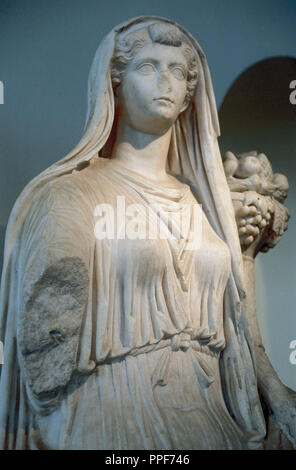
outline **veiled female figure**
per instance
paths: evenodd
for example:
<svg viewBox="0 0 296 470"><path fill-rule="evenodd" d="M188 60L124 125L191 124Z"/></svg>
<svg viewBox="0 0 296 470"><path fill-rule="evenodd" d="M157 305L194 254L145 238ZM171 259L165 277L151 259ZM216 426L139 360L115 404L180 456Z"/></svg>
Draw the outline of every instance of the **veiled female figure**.
<svg viewBox="0 0 296 470"><path fill-rule="evenodd" d="M139 17L118 26L104 39L96 54L89 77L88 112L85 134L71 153L36 177L24 190L15 204L7 229L1 297L1 339L4 344L4 363L1 374L0 441L3 448L80 449L227 449L260 448L265 434L264 420L258 396L251 343L243 309L244 294L241 253L231 200L224 173L217 141L219 130L215 102L206 59L195 39L180 26L169 20L156 17ZM136 206L138 224L150 229L149 236L132 236L129 216ZM181 229L173 215L180 214L184 223ZM103 227L107 228L108 236L101 236ZM172 215L171 224L166 223L168 213ZM198 226L198 234L191 229Z"/></svg>

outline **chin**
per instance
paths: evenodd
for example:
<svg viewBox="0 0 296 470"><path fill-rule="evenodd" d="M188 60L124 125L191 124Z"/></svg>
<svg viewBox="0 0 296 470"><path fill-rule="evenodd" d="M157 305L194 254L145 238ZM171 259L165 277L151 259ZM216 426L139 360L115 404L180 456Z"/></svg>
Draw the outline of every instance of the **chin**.
<svg viewBox="0 0 296 470"><path fill-rule="evenodd" d="M175 121L176 121L177 117L171 114L167 113L158 113L153 116L153 117L149 126L146 126L150 128L149 133L158 134L162 134L166 132L171 128Z"/></svg>

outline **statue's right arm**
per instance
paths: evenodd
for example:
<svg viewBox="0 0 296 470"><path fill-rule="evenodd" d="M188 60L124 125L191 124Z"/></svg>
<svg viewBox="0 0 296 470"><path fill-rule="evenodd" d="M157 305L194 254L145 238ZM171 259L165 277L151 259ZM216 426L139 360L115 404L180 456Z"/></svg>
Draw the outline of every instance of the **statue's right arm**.
<svg viewBox="0 0 296 470"><path fill-rule="evenodd" d="M68 382L75 371L81 326L88 299L89 275L88 270L92 241L90 219L83 201L83 196L76 190L72 183L66 180L64 185L47 185L34 200L30 208L21 234L20 245L21 266L17 334L18 356L29 396L41 402L59 393Z"/></svg>

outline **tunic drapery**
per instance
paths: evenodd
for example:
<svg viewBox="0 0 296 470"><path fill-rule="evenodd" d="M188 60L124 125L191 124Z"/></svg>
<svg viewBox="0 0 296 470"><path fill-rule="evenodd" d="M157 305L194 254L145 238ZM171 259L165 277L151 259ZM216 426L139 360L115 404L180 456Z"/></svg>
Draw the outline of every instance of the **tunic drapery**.
<svg viewBox="0 0 296 470"><path fill-rule="evenodd" d="M67 257L79 257L88 268L90 287L80 337L77 364L78 374L73 377L59 398L60 403L48 416L33 411L29 443L30 448L111 449L217 449L246 447L246 437L232 419L224 402L219 370L219 356L225 345L223 326L223 298L231 267L229 248L214 232L192 194L188 185L175 182L175 187L161 186L111 160L99 159L87 169L61 178L45 187L28 214L21 242L25 249L23 289L28 290L27 284L32 282L31 270L36 270L36 259L40 259L39 271L44 272L48 265ZM118 197L124 198L126 209L137 203L138 215L137 222L149 227L155 238L129 239L126 233L120 240L111 228L104 239L96 238L95 225L99 207L113 209L111 215L117 216ZM183 227L193 227L191 218L196 217L201 225L200 243L186 250L186 237L169 238L172 227L167 223L168 233L160 232L161 222L164 212L176 214L184 210ZM31 406L40 412L38 399L31 397ZM55 326L53 322L48 328L53 330ZM49 302L47 295L42 302Z"/></svg>

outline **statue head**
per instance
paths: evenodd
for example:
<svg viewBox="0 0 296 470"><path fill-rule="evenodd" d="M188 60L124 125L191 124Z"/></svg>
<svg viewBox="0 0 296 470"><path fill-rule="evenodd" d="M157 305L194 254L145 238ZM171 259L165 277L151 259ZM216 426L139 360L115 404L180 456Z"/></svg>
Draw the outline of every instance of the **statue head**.
<svg viewBox="0 0 296 470"><path fill-rule="evenodd" d="M118 33L115 43L115 48L111 64L111 76L115 98L121 118L126 120L131 126L148 133L162 133L174 123L180 113L186 109L194 93L198 76L196 55L187 37L177 26L163 22L159 21L144 26L130 32Z"/></svg>

